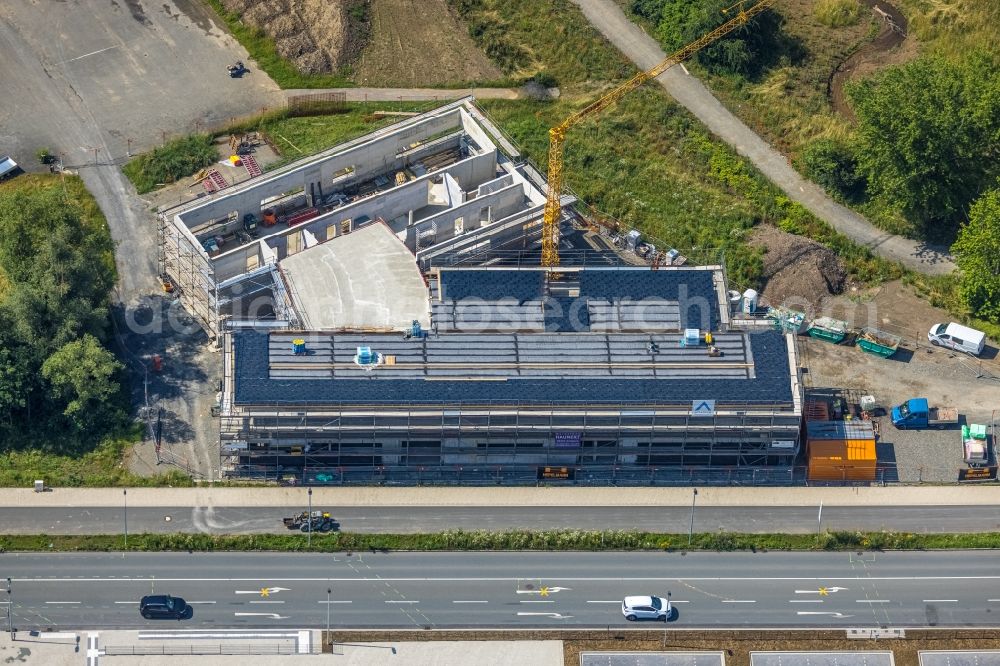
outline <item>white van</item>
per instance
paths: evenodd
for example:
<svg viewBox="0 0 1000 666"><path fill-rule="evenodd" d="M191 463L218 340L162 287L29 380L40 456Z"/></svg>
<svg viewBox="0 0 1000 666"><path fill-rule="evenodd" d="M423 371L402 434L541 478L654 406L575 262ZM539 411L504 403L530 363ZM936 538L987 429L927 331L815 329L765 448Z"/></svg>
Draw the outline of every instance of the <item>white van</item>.
<svg viewBox="0 0 1000 666"><path fill-rule="evenodd" d="M945 324L944 323L933 325L928 334L928 341L935 346L942 346L976 356L981 354L985 345L985 333L953 322Z"/></svg>

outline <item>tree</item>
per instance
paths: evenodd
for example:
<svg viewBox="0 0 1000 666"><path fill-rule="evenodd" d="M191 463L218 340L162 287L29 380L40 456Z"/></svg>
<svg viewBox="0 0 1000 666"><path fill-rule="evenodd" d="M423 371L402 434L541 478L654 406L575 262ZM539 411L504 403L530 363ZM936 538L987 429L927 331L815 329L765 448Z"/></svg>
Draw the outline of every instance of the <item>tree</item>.
<svg viewBox="0 0 1000 666"><path fill-rule="evenodd" d="M801 55L801 46L780 32L782 18L777 12L767 9L714 43L703 48L697 55L698 61L714 73L735 73L752 79L779 60L782 55L798 59ZM730 0L632 0L630 7L634 13L656 24L655 36L666 51L670 53L708 33L734 17L734 13L725 11L733 4Z"/></svg>
<svg viewBox="0 0 1000 666"><path fill-rule="evenodd" d="M988 191L971 206L968 221L959 231L957 239L952 248L961 271L960 280L960 291L963 301L975 315L993 322L1000 322L1000 189L993 189Z"/></svg>
<svg viewBox="0 0 1000 666"><path fill-rule="evenodd" d="M81 339L66 343L45 360L42 366L42 376L50 383L52 396L65 404L63 415L67 417L71 425L79 432L94 432L108 429L118 425L123 417L123 412L119 406L121 388L116 377L123 367L108 350L103 347L97 339L90 335L84 335Z"/></svg>
<svg viewBox="0 0 1000 666"><path fill-rule="evenodd" d="M848 200L857 200L864 191L864 180L857 172L857 159L848 147L842 143L831 139L820 139L811 143L802 151L801 162L808 177L828 190L838 193Z"/></svg>
<svg viewBox="0 0 1000 666"><path fill-rule="evenodd" d="M925 56L903 66L888 69L875 77L848 86L847 90L858 120L858 168L867 179L870 192L900 209L930 237L952 238L970 203L997 174L996 152L1000 144L1000 79L993 56L975 52L961 61L950 61L941 57Z"/></svg>

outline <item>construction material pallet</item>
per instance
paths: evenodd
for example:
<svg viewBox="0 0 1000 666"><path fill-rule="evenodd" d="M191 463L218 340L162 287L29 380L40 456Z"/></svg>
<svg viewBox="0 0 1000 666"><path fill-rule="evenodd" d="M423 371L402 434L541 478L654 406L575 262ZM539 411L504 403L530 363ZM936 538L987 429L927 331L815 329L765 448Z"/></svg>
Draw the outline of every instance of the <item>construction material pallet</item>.
<svg viewBox="0 0 1000 666"><path fill-rule="evenodd" d="M253 156L248 154L241 157L242 164L251 178L262 175L262 171L260 167Z"/></svg>
<svg viewBox="0 0 1000 666"><path fill-rule="evenodd" d="M202 182L204 188L210 193L223 189L228 187L228 183L217 170L213 169L208 172L205 179Z"/></svg>

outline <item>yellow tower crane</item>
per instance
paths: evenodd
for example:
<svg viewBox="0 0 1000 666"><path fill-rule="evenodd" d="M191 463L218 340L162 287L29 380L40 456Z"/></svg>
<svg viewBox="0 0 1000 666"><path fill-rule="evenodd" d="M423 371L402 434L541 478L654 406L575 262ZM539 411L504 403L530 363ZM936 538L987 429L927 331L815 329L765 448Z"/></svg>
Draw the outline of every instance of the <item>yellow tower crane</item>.
<svg viewBox="0 0 1000 666"><path fill-rule="evenodd" d="M542 266L555 266L559 264L559 222L561 215L561 198L563 178L563 146L568 130L586 118L607 108L647 81L656 77L733 30L774 4L778 0L759 0L748 8L743 7L746 3L742 1L723 11L727 11L737 8L735 17L691 43L679 49L651 69L637 74L597 100L566 118L558 125L549 129L548 170L548 184L547 199L544 211L542 234Z"/></svg>

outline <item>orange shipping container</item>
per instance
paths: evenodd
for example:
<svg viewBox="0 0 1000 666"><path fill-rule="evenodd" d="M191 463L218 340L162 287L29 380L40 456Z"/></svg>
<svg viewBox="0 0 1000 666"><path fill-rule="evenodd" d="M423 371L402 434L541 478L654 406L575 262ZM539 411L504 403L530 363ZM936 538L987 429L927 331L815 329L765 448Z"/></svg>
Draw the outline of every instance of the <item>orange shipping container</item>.
<svg viewBox="0 0 1000 666"><path fill-rule="evenodd" d="M826 440L814 440L808 440L807 447L809 480L874 480L876 473L875 439Z"/></svg>

